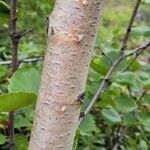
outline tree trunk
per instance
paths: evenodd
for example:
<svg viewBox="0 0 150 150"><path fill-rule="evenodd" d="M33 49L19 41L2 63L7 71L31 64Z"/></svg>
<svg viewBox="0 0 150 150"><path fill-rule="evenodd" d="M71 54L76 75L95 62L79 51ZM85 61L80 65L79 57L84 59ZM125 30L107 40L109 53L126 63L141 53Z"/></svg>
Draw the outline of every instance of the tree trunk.
<svg viewBox="0 0 150 150"><path fill-rule="evenodd" d="M49 18L48 41L47 40L48 46L47 51L45 56L40 89L36 109L34 122L30 141L28 150L71 150L73 145L74 138L76 129L78 125L78 120L80 111L80 107L81 103L79 97L85 90L86 81L94 43L99 20L99 16L103 0L56 0L54 10Z"/></svg>

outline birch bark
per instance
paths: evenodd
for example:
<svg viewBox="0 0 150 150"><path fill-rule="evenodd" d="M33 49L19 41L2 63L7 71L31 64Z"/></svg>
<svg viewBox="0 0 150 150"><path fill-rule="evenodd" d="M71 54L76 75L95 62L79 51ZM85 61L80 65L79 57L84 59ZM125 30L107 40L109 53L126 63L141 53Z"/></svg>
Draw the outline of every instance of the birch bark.
<svg viewBox="0 0 150 150"><path fill-rule="evenodd" d="M38 99L36 107L35 117L28 150L71 150L73 145L74 138L76 129L77 128L81 102L78 100L78 96L84 92L91 58L93 48L96 34L99 22L100 15L102 8L102 0L56 0L54 10L49 18L48 41L47 39L48 47L45 56L41 80L41 84L39 92Z"/></svg>

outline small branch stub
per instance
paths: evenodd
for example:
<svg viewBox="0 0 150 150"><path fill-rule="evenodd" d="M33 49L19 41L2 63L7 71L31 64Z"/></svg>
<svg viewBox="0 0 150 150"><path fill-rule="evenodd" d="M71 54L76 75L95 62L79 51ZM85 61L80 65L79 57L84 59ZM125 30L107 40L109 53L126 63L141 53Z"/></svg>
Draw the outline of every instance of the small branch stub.
<svg viewBox="0 0 150 150"><path fill-rule="evenodd" d="M81 105L84 101L85 96L85 92L84 92L78 96L77 100L80 101Z"/></svg>

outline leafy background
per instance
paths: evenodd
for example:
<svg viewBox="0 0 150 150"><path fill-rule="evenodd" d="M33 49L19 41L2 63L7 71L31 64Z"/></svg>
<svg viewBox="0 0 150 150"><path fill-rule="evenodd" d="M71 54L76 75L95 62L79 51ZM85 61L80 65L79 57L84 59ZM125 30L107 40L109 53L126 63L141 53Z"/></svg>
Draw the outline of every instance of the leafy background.
<svg viewBox="0 0 150 150"><path fill-rule="evenodd" d="M119 65L103 92L100 96L93 110L85 119L77 131L74 146L74 150L111 150L115 143L120 142L119 150L146 150L150 149L150 65L150 53L148 48L130 67L125 73L123 70L132 61L132 57L125 60ZM42 61L30 63L21 63L18 69L11 78L10 75L10 65L0 65L0 147L1 150L8 150L8 133L7 129L8 111L12 110L16 110L15 115L15 150L26 150L27 148L29 138L33 120L33 113L38 90L42 65ZM98 33L88 78L87 82L85 102L82 106L82 112L90 101L96 90L96 89L111 65L111 60L104 56L101 50L103 50L113 61L117 56L121 42L127 26L135 0L109 0L106 3L101 23L102 24ZM19 46L19 59L33 57L39 57L44 55L46 48L46 39L47 21L46 16L48 16L52 10L54 1L49 1L45 0L41 1L18 0L18 8L17 12L18 18L18 22L17 27L19 31L32 27L34 28L34 32L22 39ZM143 0L135 21L134 25L128 45L127 53L131 51L142 43L148 40L150 36L150 21L149 14L150 0ZM0 62L12 59L11 58L11 54L10 41L8 36L9 16L9 0L0 1Z"/></svg>

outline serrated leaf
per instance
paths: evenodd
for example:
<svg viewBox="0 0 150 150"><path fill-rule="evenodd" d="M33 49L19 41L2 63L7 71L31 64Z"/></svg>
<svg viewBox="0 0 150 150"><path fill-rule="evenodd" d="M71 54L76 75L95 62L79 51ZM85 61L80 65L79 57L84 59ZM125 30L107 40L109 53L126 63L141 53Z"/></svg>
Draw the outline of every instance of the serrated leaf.
<svg viewBox="0 0 150 150"><path fill-rule="evenodd" d="M123 95L121 96L116 98L115 102L116 104L116 109L121 112L126 113L130 112L136 109L137 107L137 105L135 101L131 98L125 95Z"/></svg>
<svg viewBox="0 0 150 150"><path fill-rule="evenodd" d="M90 65L93 70L100 74L105 75L107 73L107 69L101 57L94 57L91 62L91 65Z"/></svg>
<svg viewBox="0 0 150 150"><path fill-rule="evenodd" d="M113 80L116 82L129 85L134 85L136 82L136 77L134 73L130 72L118 72L113 76Z"/></svg>
<svg viewBox="0 0 150 150"><path fill-rule="evenodd" d="M11 93L0 95L0 111L4 112L8 112L13 111L19 109L23 107L25 107L31 104L36 100L37 96L35 94L31 93L20 92L18 93Z"/></svg>
<svg viewBox="0 0 150 150"><path fill-rule="evenodd" d="M31 127L32 125L32 124L29 119L20 115L17 115L14 120L14 124L15 128L27 127Z"/></svg>
<svg viewBox="0 0 150 150"><path fill-rule="evenodd" d="M109 89L111 93L111 94L116 95L114 96L120 95L120 94L122 90L122 86L118 83L114 82L110 85Z"/></svg>
<svg viewBox="0 0 150 150"><path fill-rule="evenodd" d="M105 107L109 105L114 106L115 106L115 103L109 92L103 92L100 96L100 101L96 104L101 107Z"/></svg>
<svg viewBox="0 0 150 150"><path fill-rule="evenodd" d="M141 124L140 121L139 122L137 116L134 115L134 114L127 114L123 116L123 124L125 125L132 126L136 126L140 124Z"/></svg>
<svg viewBox="0 0 150 150"><path fill-rule="evenodd" d="M37 95L38 92L40 79L40 75L37 69L33 68L24 68L17 70L13 75L10 80L10 82L9 80L8 90L10 93L15 92L32 92Z"/></svg>
<svg viewBox="0 0 150 150"><path fill-rule="evenodd" d="M96 129L96 124L95 120L93 116L89 114L84 120L81 124L80 127L80 134L83 135L87 135L91 132L95 131Z"/></svg>
<svg viewBox="0 0 150 150"><path fill-rule="evenodd" d="M102 111L102 115L105 120L112 123L121 122L121 118L119 114L116 110L111 107L107 108L104 108Z"/></svg>

